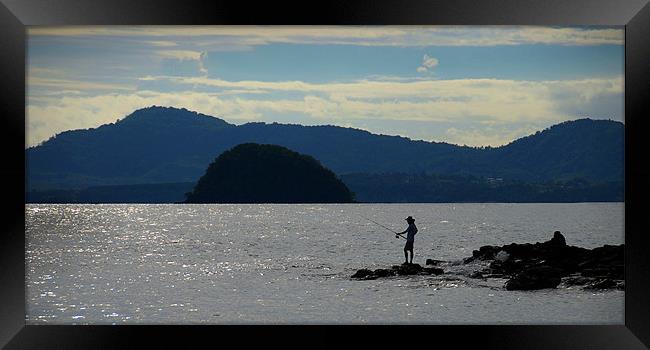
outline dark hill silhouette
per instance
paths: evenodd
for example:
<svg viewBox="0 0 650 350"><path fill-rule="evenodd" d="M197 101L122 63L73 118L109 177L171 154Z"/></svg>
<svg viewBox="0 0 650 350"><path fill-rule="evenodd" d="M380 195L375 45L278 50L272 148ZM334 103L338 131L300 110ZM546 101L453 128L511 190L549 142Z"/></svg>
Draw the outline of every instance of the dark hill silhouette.
<svg viewBox="0 0 650 350"><path fill-rule="evenodd" d="M372 134L363 130L331 126L308 126L281 124L252 123L236 126L220 119L182 109L153 107L138 110L120 121L93 129L69 131L61 133L40 145L26 150L26 189L64 189L111 185L184 182L196 182L213 159L226 150L242 143L276 144L313 157L337 174L364 173L421 173L446 175L459 174L527 181L569 180L575 178L583 178L590 181L623 181L623 165L624 125L619 122L584 119L563 123L498 148L475 148L435 142L415 141L404 137Z"/></svg>
<svg viewBox="0 0 650 350"><path fill-rule="evenodd" d="M356 200L360 202L399 203L455 203L462 202L483 203L488 202L519 203L606 202L622 202L624 198L624 185L622 181L595 183L578 178L567 181L533 182L523 182L515 180L504 180L500 178L480 178L469 175L404 174L395 173L393 174L349 174L341 175L341 179L355 194Z"/></svg>
<svg viewBox="0 0 650 350"><path fill-rule="evenodd" d="M245 143L224 152L211 163L192 191L187 196L186 203L346 203L353 202L353 196L346 186L329 170L325 168L313 157L296 153L282 146Z"/></svg>
<svg viewBox="0 0 650 350"><path fill-rule="evenodd" d="M568 180L574 178L582 178L595 181L622 181L624 176L624 125L619 122L604 120L579 119L558 124L536 134L521 138L503 147L495 149L490 156L492 164L503 169L499 175L505 178L539 181L544 180Z"/></svg>
<svg viewBox="0 0 650 350"><path fill-rule="evenodd" d="M126 185L98 186L80 189L39 191L26 193L26 203L146 203L178 203L183 202L186 198L184 194L192 190L195 186L195 182L189 182L185 183L138 184Z"/></svg>
<svg viewBox="0 0 650 350"><path fill-rule="evenodd" d="M38 188L78 188L96 185L110 185L143 183L194 182L200 174L200 166L204 168L214 156L214 151L219 150L218 141L214 136L223 130L231 129L236 127L220 119L182 109L159 107L156 106L138 110L121 120L92 129L67 131L53 137L39 146L26 150L27 165L26 169L28 186Z"/></svg>

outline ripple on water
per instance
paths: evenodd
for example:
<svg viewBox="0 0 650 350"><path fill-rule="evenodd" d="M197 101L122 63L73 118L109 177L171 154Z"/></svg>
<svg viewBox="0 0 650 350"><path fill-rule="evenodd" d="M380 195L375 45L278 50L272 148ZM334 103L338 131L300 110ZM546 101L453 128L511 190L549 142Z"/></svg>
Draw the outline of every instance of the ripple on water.
<svg viewBox="0 0 650 350"><path fill-rule="evenodd" d="M574 289L563 289L532 292L508 292L503 290L504 279L477 280L465 277L480 265L463 265L461 259L481 246L546 240L554 228L561 228L567 240L589 248L623 242L622 203L588 205L535 204L531 205L473 204L317 205L26 205L28 323L231 323L235 322L330 323L505 323L578 323L589 324L622 323L624 293L619 291L590 292ZM404 215L413 215L418 221L420 231L416 238L416 260L429 258L454 261L443 265L446 275L353 282L349 276L361 267L384 268L401 262L403 244L374 224L360 220L359 214L396 229L402 229Z"/></svg>

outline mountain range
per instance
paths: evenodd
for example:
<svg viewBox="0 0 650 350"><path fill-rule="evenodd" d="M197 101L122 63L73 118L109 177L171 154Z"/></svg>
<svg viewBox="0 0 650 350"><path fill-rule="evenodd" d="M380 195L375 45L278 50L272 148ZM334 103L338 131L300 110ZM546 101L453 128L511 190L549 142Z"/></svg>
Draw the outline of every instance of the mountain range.
<svg viewBox="0 0 650 350"><path fill-rule="evenodd" d="M223 152L241 143L275 144L303 154L311 155L339 176L354 174L390 174L459 175L529 182L567 181L577 179L592 182L622 182L624 175L624 124L616 121L581 119L560 123L500 147L468 147L439 142L417 141L405 137L373 134L364 130L327 125L317 126L255 122L241 125L231 124L221 119L180 108L154 106L137 110L120 120L95 128L62 132L37 146L26 149L26 191L82 189L95 186L177 183L195 183L210 163Z"/></svg>

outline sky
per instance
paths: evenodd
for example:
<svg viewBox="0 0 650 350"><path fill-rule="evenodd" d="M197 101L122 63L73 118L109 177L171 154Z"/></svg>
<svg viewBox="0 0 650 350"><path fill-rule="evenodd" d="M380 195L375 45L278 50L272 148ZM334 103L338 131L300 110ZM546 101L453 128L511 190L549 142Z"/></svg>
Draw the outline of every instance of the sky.
<svg viewBox="0 0 650 350"><path fill-rule="evenodd" d="M364 129L377 134L400 135L413 139L473 146L499 146L564 121L586 118L624 121L624 27L448 26L96 26L45 27L28 27L26 147L37 145L65 130L92 128L121 119L137 109L154 105L184 108L220 118L236 125L257 121L312 125L334 125Z"/></svg>

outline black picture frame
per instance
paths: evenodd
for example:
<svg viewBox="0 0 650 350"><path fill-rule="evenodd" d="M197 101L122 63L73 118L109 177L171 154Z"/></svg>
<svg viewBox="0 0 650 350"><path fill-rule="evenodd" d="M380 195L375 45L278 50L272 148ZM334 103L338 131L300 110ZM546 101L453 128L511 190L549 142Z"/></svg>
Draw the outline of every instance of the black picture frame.
<svg viewBox="0 0 650 350"><path fill-rule="evenodd" d="M643 168L648 142L648 119L643 105L649 97L650 65L650 7L647 0L483 0L430 1L422 0L390 1L343 0L311 2L194 1L59 0L0 0L0 110L2 114L0 145L3 165L0 169L5 205L2 214L0 241L0 345L10 349L33 348L127 348L160 344L166 347L187 347L188 343L204 340L213 346L244 346L259 342L264 346L327 347L361 340L364 347L395 345L411 347L419 339L433 348L442 346L509 349L644 349L650 347L650 309L648 301L650 294L650 240L644 229L644 203L647 199L650 173ZM320 326L298 325L270 326L59 326L25 325L25 191L18 184L25 179L25 88L26 26L35 25L93 25L168 24L265 24L398 25L625 25L625 122L626 126L625 177L625 324L608 326L558 325L477 326L461 325L437 326Z"/></svg>

